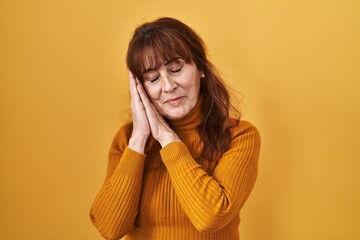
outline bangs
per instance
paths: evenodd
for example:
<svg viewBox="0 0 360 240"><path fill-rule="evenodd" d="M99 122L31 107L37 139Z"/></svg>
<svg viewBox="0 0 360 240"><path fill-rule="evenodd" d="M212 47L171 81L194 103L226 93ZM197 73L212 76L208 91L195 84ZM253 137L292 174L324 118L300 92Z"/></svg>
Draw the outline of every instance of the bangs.
<svg viewBox="0 0 360 240"><path fill-rule="evenodd" d="M190 50L186 44L182 40L181 36L179 36L173 32L157 32L153 31L132 42L132 46L129 46L129 50L127 54L127 64L130 71L139 79L143 82L143 74L148 70L156 70L160 68L164 63L175 58L182 58L187 63L192 62L192 55Z"/></svg>

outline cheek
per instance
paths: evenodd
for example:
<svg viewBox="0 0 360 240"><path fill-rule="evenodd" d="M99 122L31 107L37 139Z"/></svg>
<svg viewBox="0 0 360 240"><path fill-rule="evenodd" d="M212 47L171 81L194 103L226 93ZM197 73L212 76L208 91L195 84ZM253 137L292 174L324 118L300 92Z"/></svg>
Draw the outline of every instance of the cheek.
<svg viewBox="0 0 360 240"><path fill-rule="evenodd" d="M194 94L198 94L200 89L200 79L198 79L196 74L194 74L188 78L186 82L185 81L183 86L188 89L190 89L188 90Z"/></svg>
<svg viewBox="0 0 360 240"><path fill-rule="evenodd" d="M144 87L147 93L148 97L152 100L158 100L160 97L160 89L154 86L150 86L146 85Z"/></svg>
<svg viewBox="0 0 360 240"><path fill-rule="evenodd" d="M196 79L196 81L194 87L195 88L197 93L199 93L200 89L201 81L200 79Z"/></svg>

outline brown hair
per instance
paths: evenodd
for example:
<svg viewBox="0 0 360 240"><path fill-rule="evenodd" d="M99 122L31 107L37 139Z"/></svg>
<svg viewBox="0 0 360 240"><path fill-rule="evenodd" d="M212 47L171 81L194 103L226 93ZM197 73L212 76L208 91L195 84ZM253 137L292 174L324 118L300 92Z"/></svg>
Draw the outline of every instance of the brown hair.
<svg viewBox="0 0 360 240"><path fill-rule="evenodd" d="M230 119L229 110L233 110L236 114L238 111L231 105L229 93L226 88L220 76L213 65L206 57L206 48L202 39L188 26L178 20L171 18L160 18L152 22L144 23L135 30L133 37L129 44L126 61L129 69L136 77L143 81L143 73L147 68L157 69L166 61L176 57L182 57L187 63L194 62L198 68L206 75L201 80L200 94L206 103L202 108L205 118L199 128L199 133L203 143L203 149L201 157L213 163L218 161L222 154L229 149L232 139L230 128L238 124L239 118L234 119Z"/></svg>

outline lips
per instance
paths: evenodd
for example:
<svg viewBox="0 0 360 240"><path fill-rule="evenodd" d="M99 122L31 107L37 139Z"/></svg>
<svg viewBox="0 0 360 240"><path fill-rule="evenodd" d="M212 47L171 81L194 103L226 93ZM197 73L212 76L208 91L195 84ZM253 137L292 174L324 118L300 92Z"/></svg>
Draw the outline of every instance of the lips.
<svg viewBox="0 0 360 240"><path fill-rule="evenodd" d="M163 103L175 103L184 97L185 96L179 96L181 97L170 98L172 99L168 99Z"/></svg>

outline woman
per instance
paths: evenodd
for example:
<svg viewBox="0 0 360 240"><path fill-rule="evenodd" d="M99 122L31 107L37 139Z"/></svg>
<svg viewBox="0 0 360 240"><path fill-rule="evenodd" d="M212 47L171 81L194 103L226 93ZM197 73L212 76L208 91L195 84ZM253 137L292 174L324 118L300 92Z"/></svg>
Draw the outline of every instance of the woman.
<svg viewBox="0 0 360 240"><path fill-rule="evenodd" d="M239 239L238 227L240 220L239 214L255 183L260 145L260 139L256 128L247 122L238 120L229 116L230 102L228 93L221 79L206 56L204 43L193 30L180 21L170 18L161 18L152 22L146 23L136 29L127 51L127 63L129 70L132 117L132 123L127 124L120 129L115 137L110 150L107 175L103 186L92 205L90 216L93 223L105 239L119 239L126 235L126 239Z"/></svg>

